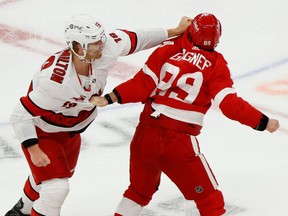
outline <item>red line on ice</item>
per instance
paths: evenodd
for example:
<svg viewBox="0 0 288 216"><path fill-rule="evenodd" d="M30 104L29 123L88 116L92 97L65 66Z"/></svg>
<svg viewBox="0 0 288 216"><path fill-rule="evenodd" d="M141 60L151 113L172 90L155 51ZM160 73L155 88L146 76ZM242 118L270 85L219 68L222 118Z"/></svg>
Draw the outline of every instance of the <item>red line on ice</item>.
<svg viewBox="0 0 288 216"><path fill-rule="evenodd" d="M30 51L47 56L51 54L51 53L41 48L37 49L37 47L30 46L29 44L31 44L31 40L34 40L36 42L41 40L47 42L48 44L55 45L59 47L59 49L64 48L64 44L55 41L49 38L43 37L42 36L25 31L3 24L0 24L0 40L1 40L5 43ZM126 63L120 62L117 61L110 70L109 73L111 76L122 79L126 79L137 72L140 68ZM30 40L28 44L24 42L27 41ZM59 50L55 50L55 52L57 51Z"/></svg>
<svg viewBox="0 0 288 216"><path fill-rule="evenodd" d="M4 6L8 4L16 2L18 0L5 0L7 1L0 2L0 7Z"/></svg>
<svg viewBox="0 0 288 216"><path fill-rule="evenodd" d="M14 44L18 42L16 41L22 41L27 40L32 38L33 39L40 40L44 40L52 44L62 46L64 45L48 38L43 37L36 34L31 33L14 28L13 27L2 24L0 24L0 39L5 42L10 44Z"/></svg>

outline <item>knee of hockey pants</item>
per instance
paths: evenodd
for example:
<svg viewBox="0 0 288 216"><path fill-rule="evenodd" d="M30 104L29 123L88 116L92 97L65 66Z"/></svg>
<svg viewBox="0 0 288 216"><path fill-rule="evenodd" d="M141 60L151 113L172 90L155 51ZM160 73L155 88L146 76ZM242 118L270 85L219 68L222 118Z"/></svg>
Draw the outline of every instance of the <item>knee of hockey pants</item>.
<svg viewBox="0 0 288 216"><path fill-rule="evenodd" d="M42 182L40 191L39 192L40 196L39 199L34 202L33 207L34 210L41 215L50 216L58 216L60 215L60 211L64 201L66 198L69 192L69 183L68 178L59 178L55 179L49 180Z"/></svg>
<svg viewBox="0 0 288 216"><path fill-rule="evenodd" d="M123 197L118 206L114 215L115 216L136 216L140 215L141 211L143 207L130 199Z"/></svg>
<svg viewBox="0 0 288 216"><path fill-rule="evenodd" d="M224 214L225 212L224 203L224 199L221 191L217 190L216 190L210 194L202 199L198 200L195 200L195 202L199 211L201 216L220 216Z"/></svg>

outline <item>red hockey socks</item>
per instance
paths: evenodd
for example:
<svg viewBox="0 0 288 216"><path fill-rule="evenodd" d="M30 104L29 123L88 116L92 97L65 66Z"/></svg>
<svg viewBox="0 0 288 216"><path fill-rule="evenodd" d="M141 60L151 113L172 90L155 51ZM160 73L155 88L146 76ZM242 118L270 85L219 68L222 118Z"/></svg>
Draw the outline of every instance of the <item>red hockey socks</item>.
<svg viewBox="0 0 288 216"><path fill-rule="evenodd" d="M39 188L40 187L36 185L34 180L32 176L31 177L30 175L25 183L24 188L24 192L27 197L32 201L33 201L33 202L39 198L39 192L38 194Z"/></svg>
<svg viewBox="0 0 288 216"><path fill-rule="evenodd" d="M40 188L40 186L36 185L36 184L32 176L29 176L25 183L23 191L24 192L22 196L23 206L23 207L21 210L21 212L25 214L30 215L33 204L33 202L39 198L39 194L38 192Z"/></svg>
<svg viewBox="0 0 288 216"><path fill-rule="evenodd" d="M225 212L224 205L224 201L223 196L221 191L217 190L214 191L214 192L200 200L195 200L197 207L199 210L201 216L220 216L224 214Z"/></svg>

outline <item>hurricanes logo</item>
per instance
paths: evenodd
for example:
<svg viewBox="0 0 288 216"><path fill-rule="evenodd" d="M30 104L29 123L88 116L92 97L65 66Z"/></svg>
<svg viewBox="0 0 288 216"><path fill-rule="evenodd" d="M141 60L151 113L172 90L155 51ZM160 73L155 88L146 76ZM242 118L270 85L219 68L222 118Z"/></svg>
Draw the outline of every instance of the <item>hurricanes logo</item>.
<svg viewBox="0 0 288 216"><path fill-rule="evenodd" d="M85 101L83 100L87 97L83 95L81 95L77 98L78 97L73 97L72 100L79 101Z"/></svg>
<svg viewBox="0 0 288 216"><path fill-rule="evenodd" d="M77 105L77 103L69 102L71 101L67 101L61 106L67 108L68 109L74 107L78 106Z"/></svg>

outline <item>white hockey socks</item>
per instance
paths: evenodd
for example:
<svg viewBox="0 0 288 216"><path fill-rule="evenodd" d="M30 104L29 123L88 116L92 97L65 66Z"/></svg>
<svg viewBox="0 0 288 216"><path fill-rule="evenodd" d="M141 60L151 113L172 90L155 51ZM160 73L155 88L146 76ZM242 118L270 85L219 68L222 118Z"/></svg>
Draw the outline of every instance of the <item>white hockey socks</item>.
<svg viewBox="0 0 288 216"><path fill-rule="evenodd" d="M59 216L61 208L69 192L69 183L68 178L56 178L58 179L46 180L48 181L43 181L41 185L41 189L39 193L40 195L39 199L34 202L33 207L34 210L42 215L51 216Z"/></svg>
<svg viewBox="0 0 288 216"><path fill-rule="evenodd" d="M116 211L115 216L136 216L140 215L141 211L142 211L143 207L135 202L125 197L123 197L118 206Z"/></svg>

